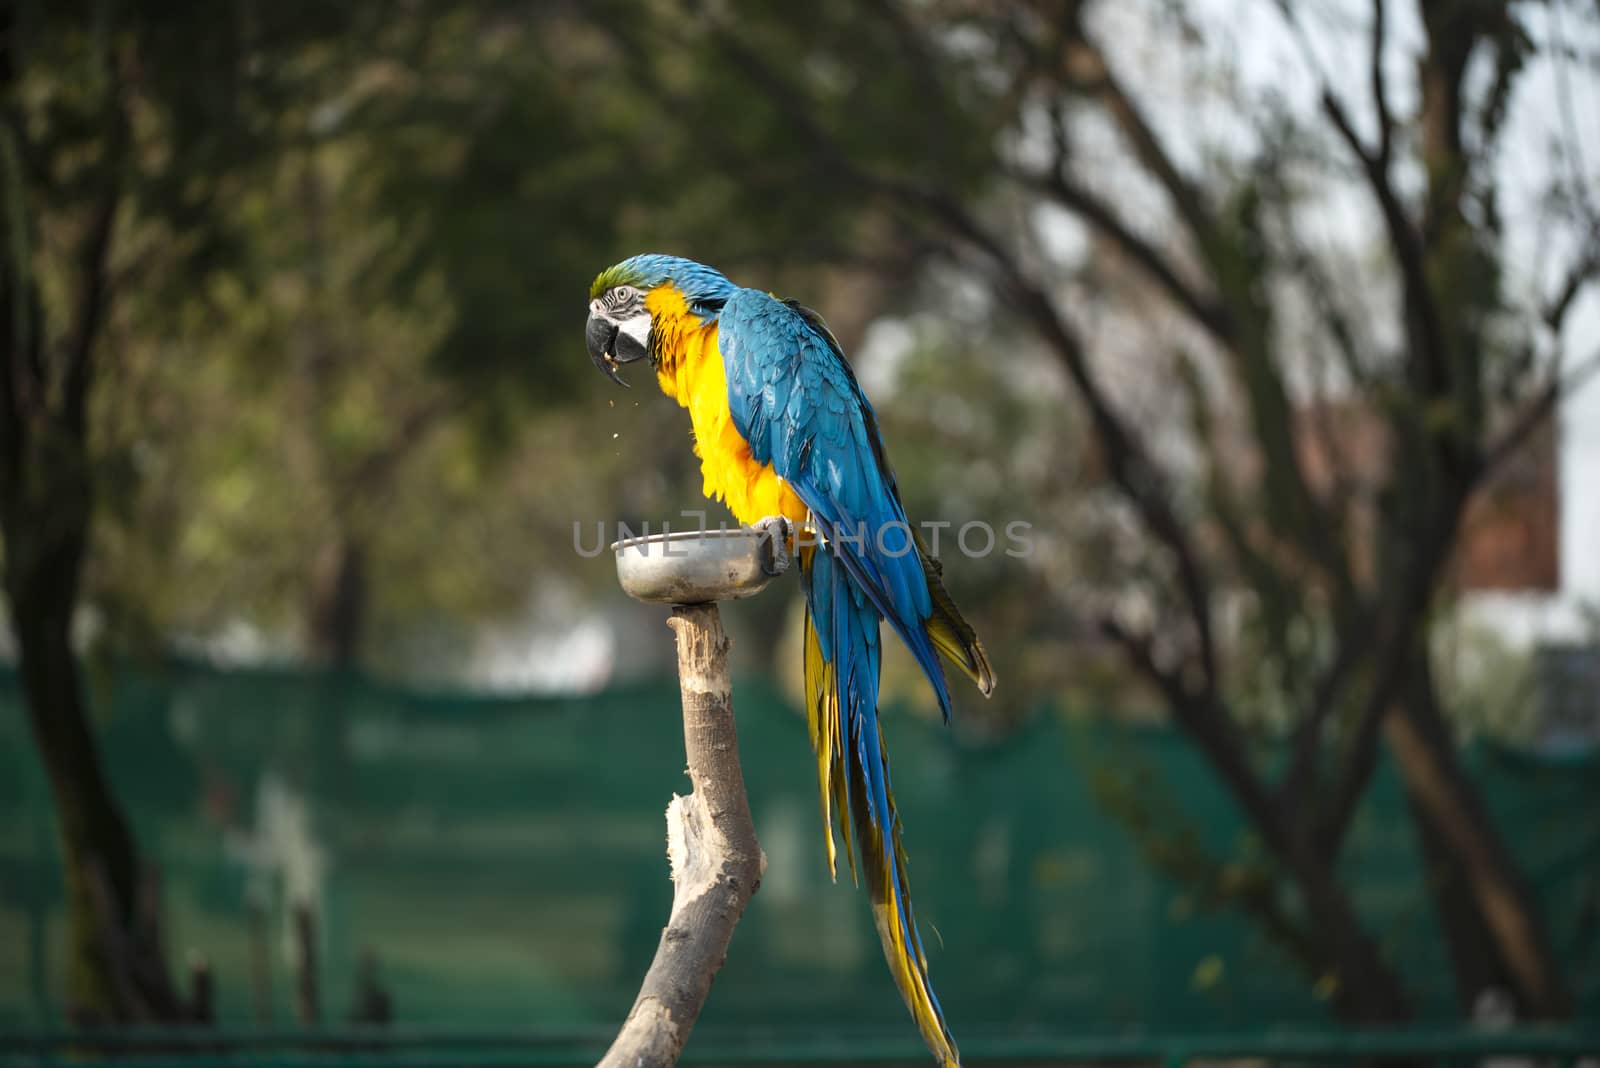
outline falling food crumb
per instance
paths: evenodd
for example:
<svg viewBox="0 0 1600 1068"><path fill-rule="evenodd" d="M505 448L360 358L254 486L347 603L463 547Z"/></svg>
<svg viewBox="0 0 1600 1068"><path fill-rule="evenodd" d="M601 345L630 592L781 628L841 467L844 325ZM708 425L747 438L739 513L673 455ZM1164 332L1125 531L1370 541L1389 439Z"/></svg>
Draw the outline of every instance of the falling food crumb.
<svg viewBox="0 0 1600 1068"><path fill-rule="evenodd" d="M612 436L613 436L613 439L617 439L619 437L619 433L614 432Z"/></svg>
<svg viewBox="0 0 1600 1068"><path fill-rule="evenodd" d="M608 400L608 407L610 407L614 408L614 400Z"/></svg>

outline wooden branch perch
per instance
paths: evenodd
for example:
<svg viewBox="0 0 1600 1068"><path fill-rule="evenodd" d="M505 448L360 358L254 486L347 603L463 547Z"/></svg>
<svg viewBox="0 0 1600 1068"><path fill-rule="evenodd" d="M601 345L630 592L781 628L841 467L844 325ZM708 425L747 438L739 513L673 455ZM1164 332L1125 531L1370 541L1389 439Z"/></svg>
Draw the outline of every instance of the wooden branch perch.
<svg viewBox="0 0 1600 1068"><path fill-rule="evenodd" d="M667 810L668 841L674 896L668 923L635 1002L616 1039L600 1063L600 1068L661 1068L675 1064L707 998L713 978L722 965L737 922L758 887L766 864L755 835L738 756L727 653L728 646L716 604L675 607L669 624L676 633L686 752L693 791L688 797L674 797Z"/></svg>

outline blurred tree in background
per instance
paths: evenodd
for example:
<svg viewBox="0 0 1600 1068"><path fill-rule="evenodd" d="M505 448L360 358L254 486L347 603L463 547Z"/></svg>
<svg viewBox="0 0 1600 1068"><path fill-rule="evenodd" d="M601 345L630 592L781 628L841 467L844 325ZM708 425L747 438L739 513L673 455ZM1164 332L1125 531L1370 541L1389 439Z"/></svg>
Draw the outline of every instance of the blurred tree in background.
<svg viewBox="0 0 1600 1068"><path fill-rule="evenodd" d="M1399 1021L1411 1005L1340 879L1339 848L1385 746L1402 768L1465 1005L1487 986L1512 990L1522 1013L1560 1016L1569 1004L1535 905L1457 761L1430 635L1449 598L1448 572L1467 502L1558 404L1565 318L1600 264L1596 210L1582 175L1556 166L1536 208L1563 235L1557 279L1538 289L1510 263L1502 156L1520 80L1544 56L1529 28L1564 4L1356 5L1347 19L1260 4L1253 31L1282 53L1271 79L1239 57L1240 28L1205 4L846 2L728 5L662 2L168 6L162 11L0 0L0 149L5 247L0 282L0 508L6 596L35 732L56 795L73 896L73 999L93 1018L173 1018L183 1012L140 906L138 852L99 769L73 657L75 618L101 650L154 652L235 646L331 667L464 679L480 620L527 618L559 631L612 577L572 554L573 519L642 522L701 505L685 420L642 379L626 394L593 375L578 338L587 282L600 267L647 248L691 256L820 309L864 366L914 518L965 520L1028 521L1029 554L962 559L947 572L1007 680L979 729L999 733L1049 699L1104 706L1157 701L1208 759L1256 830L1230 857L1205 853L1169 808L1111 768L1102 786L1156 863L1208 904L1250 914L1350 1020ZM794 664L780 597L740 606L758 667ZM1338 423L1352 414L1373 427L1382 462L1353 459ZM1293 755L1277 767L1265 743L1288 735ZM887 692L916 694L891 661Z"/></svg>
<svg viewBox="0 0 1600 1068"><path fill-rule="evenodd" d="M94 1020L171 1019L185 1012L166 975L133 836L105 781L85 713L71 636L97 503L116 479L98 464L98 383L104 380L112 326L138 307L150 313L225 265L238 247L223 208L281 143L273 117L286 98L311 93L327 68L300 62L305 49L361 28L345 14L288 3L263 12L220 11L204 5L141 13L108 4L57 5L12 2L0 7L0 162L3 171L5 256L0 271L0 525L4 549L6 595L35 737L55 795L71 897L72 935L70 995L78 1014Z"/></svg>

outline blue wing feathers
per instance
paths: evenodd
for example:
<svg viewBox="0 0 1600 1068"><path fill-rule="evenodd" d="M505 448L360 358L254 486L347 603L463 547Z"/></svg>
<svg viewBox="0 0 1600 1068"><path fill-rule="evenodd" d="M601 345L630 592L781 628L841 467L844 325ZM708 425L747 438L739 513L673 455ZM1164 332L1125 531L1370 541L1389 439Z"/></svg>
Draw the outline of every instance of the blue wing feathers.
<svg viewBox="0 0 1600 1068"><path fill-rule="evenodd" d="M950 714L950 697L938 655L922 625L933 610L921 559L915 549L904 551L910 530L877 429L876 418L841 353L815 317L757 290L739 289L726 301L719 318L719 342L728 378L730 413L757 461L772 464L812 511L831 547L906 644L929 679L946 720Z"/></svg>

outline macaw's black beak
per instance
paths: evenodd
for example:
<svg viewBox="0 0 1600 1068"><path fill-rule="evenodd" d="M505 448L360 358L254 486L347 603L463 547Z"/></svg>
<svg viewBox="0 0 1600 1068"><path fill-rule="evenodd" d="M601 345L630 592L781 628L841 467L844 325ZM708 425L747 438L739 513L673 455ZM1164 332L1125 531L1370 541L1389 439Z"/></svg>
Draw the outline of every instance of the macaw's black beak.
<svg viewBox="0 0 1600 1068"><path fill-rule="evenodd" d="M586 343L589 354L596 367L606 374L612 381L627 388L627 383L621 379L617 372L618 362L615 355L616 340L620 332L618 326L602 316L590 315L586 327Z"/></svg>
<svg viewBox="0 0 1600 1068"><path fill-rule="evenodd" d="M622 330L618 324L600 315L591 314L586 325L586 343L592 362L616 383L625 387L627 383L618 375L617 370L623 364L634 362L649 357L648 347L630 332Z"/></svg>

